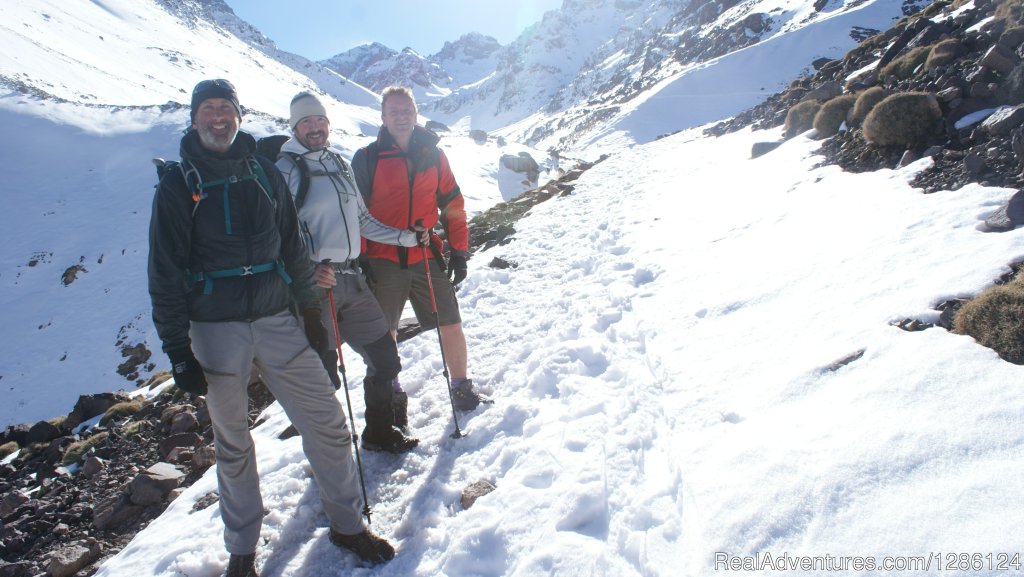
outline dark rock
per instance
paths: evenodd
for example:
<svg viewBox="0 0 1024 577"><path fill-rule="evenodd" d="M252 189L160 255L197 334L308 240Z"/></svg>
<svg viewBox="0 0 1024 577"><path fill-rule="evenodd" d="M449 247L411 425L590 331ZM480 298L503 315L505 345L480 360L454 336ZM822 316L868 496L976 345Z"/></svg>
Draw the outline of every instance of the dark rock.
<svg viewBox="0 0 1024 577"><path fill-rule="evenodd" d="M996 43L985 53L980 62L983 66L1005 75L1010 73L1014 68L1020 64L1020 59L1010 50Z"/></svg>
<svg viewBox="0 0 1024 577"><path fill-rule="evenodd" d="M0 577L29 577L32 565L26 562L7 563L0 560Z"/></svg>
<svg viewBox="0 0 1024 577"><path fill-rule="evenodd" d="M779 147L784 142L780 141L776 141L772 142L757 142L752 145L751 158L757 158Z"/></svg>
<svg viewBox="0 0 1024 577"><path fill-rule="evenodd" d="M823 371L834 372L847 365L861 358L867 350L862 348L844 356L831 363L823 368Z"/></svg>
<svg viewBox="0 0 1024 577"><path fill-rule="evenodd" d="M58 438L62 435L61 429L52 423L45 421L40 421L31 427L26 438L26 445L41 443L48 443Z"/></svg>
<svg viewBox="0 0 1024 577"><path fill-rule="evenodd" d="M169 463L157 463L135 477L128 486L128 496L133 504L145 506L162 503L169 493L177 488L185 474Z"/></svg>
<svg viewBox="0 0 1024 577"><path fill-rule="evenodd" d="M1024 63L1017 66L1011 71L997 88L995 92L998 102L1010 105L1015 105L1024 103Z"/></svg>
<svg viewBox="0 0 1024 577"><path fill-rule="evenodd" d="M939 304L936 308L941 312L937 325L948 330L952 330L956 312L970 299L952 299Z"/></svg>
<svg viewBox="0 0 1024 577"><path fill-rule="evenodd" d="M0 500L0 518L5 518L17 511L25 504L29 502L31 499L20 491L16 490L3 496Z"/></svg>
<svg viewBox="0 0 1024 577"><path fill-rule="evenodd" d="M841 85L835 81L828 81L814 89L809 91L800 99L801 101L816 100L824 102L842 94L843 90Z"/></svg>
<svg viewBox="0 0 1024 577"><path fill-rule="evenodd" d="M24 447L27 443L28 433L30 429L30 425L26 424L10 425L0 436L0 445L5 444L12 441L18 444L19 447Z"/></svg>
<svg viewBox="0 0 1024 577"><path fill-rule="evenodd" d="M496 490L496 486L492 482L485 480L478 480L468 486L461 492L460 503L463 509L468 509L481 497L486 495Z"/></svg>
<svg viewBox="0 0 1024 577"><path fill-rule="evenodd" d="M104 531L117 529L131 524L141 517L145 507L132 503L126 494L117 494L101 501L94 506L92 512L93 525L99 530Z"/></svg>
<svg viewBox="0 0 1024 577"><path fill-rule="evenodd" d="M198 434L190 432L174 435L164 438L159 441L159 448L160 454L165 458L175 447L183 447L194 448L203 445L203 439Z"/></svg>
<svg viewBox="0 0 1024 577"><path fill-rule="evenodd" d="M985 171L985 159L975 152L970 152L964 159L964 169L968 174L976 177Z"/></svg>
<svg viewBox="0 0 1024 577"><path fill-rule="evenodd" d="M488 265L491 268L502 270L510 268L514 268L518 266L517 264L508 261L500 257L495 256L492 260Z"/></svg>
<svg viewBox="0 0 1024 577"><path fill-rule="evenodd" d="M813 68L817 71L822 69L823 67L831 62L834 62L834 60L829 58L821 57L813 60L811 64Z"/></svg>
<svg viewBox="0 0 1024 577"><path fill-rule="evenodd" d="M83 475L87 477L92 477L102 472L105 468L105 464L102 458L91 456L84 460L80 472Z"/></svg>
<svg viewBox="0 0 1024 577"><path fill-rule="evenodd" d="M501 166L518 173L527 174L531 180L536 180L539 174L539 166L535 159L527 152L521 152L517 155L505 154L500 157L500 162Z"/></svg>
<svg viewBox="0 0 1024 577"><path fill-rule="evenodd" d="M216 463L216 453L214 447L210 446L203 446L195 450L192 457L192 467L199 472L204 471Z"/></svg>
<svg viewBox="0 0 1024 577"><path fill-rule="evenodd" d="M441 132L449 132L450 130L448 126L438 121L432 120L427 120L424 127L436 133Z"/></svg>
<svg viewBox="0 0 1024 577"><path fill-rule="evenodd" d="M1024 124L1024 104L1013 107L1002 107L994 112L983 121L982 128L986 130L990 134L998 136L1004 136L1008 135L1015 129Z"/></svg>
<svg viewBox="0 0 1024 577"><path fill-rule="evenodd" d="M897 168L901 168L906 166L920 159L921 157L918 153L913 150L906 150L900 159L897 165Z"/></svg>
<svg viewBox="0 0 1024 577"><path fill-rule="evenodd" d="M190 411L185 411L179 413L173 417L170 428L170 432L172 435L176 435L196 430L199 428L199 422L195 414Z"/></svg>
<svg viewBox="0 0 1024 577"><path fill-rule="evenodd" d="M98 543L94 543L90 546L76 545L60 548L51 555L47 570L50 577L70 577L91 563L99 557L102 551L102 547Z"/></svg>
<svg viewBox="0 0 1024 577"><path fill-rule="evenodd" d="M84 395L80 396L73 409L68 415L65 424L68 429L73 429L83 422L103 414L112 406L118 403L130 400L127 395L119 393L98 393L100 394Z"/></svg>

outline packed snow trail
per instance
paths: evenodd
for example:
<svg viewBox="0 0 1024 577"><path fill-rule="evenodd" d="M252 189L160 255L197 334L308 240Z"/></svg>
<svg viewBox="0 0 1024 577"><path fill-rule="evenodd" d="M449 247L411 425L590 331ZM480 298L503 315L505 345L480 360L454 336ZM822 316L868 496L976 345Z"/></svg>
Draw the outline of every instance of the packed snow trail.
<svg viewBox="0 0 1024 577"><path fill-rule="evenodd" d="M472 375L496 403L459 417L466 438L451 440L452 416L435 332L424 332L400 345L411 428L422 444L404 456L363 452L374 530L395 542L399 555L387 564L367 569L328 542L325 518L298 439L277 440L288 423L275 404L266 413L268 420L254 430L267 511L257 563L263 577L350 575L399 577L670 576L715 574L719 558L771 555L889 557L947 551L1020 551L1019 513L1009 507L1024 490L1024 399L1015 386L1024 368L1007 363L969 338L938 329L910 333L890 325L895 319L937 320L934 303L983 290L1019 256L1022 230L986 235L977 225L1013 191L976 186L926 195L906 185L929 159L902 169L853 174L820 164L819 143L798 135L764 157L749 159L751 143L779 138L779 131L741 132L711 139L689 131L614 155L583 174L572 193L535 206L518 224L512 242L475 255L460 293ZM197 499L216 488L212 470L186 491L118 556L108 561L98 576L216 577L226 563L217 506L189 513ZM348 380L358 427L362 424L361 361L347 349ZM468 509L460 507L460 491L481 478L497 486ZM515 265L506 270L487 266L495 256ZM836 370L829 365L852 353L862 354Z"/></svg>

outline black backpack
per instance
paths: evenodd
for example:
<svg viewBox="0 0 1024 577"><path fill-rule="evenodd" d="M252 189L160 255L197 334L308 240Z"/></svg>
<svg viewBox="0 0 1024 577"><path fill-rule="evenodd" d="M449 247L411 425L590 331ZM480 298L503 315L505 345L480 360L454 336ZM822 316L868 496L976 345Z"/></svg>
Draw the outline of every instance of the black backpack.
<svg viewBox="0 0 1024 577"><path fill-rule="evenodd" d="M299 188L295 195L294 202L297 211L303 205L309 189L310 183L310 176L308 168L302 160L300 155L292 152L282 153L289 158L298 169L300 173L300 181ZM286 141L291 137L287 135L271 135L257 140L256 153L274 162L281 156L281 148Z"/></svg>

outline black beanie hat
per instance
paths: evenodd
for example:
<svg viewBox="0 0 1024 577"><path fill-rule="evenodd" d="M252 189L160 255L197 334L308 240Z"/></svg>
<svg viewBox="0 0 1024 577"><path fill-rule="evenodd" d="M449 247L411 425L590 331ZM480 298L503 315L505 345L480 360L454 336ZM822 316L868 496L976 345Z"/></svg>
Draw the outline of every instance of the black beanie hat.
<svg viewBox="0 0 1024 577"><path fill-rule="evenodd" d="M199 106L204 100L211 98L223 98L229 100L237 111L239 119L243 116L235 88L229 80L221 79L204 80L195 85L192 93L190 117L193 122Z"/></svg>

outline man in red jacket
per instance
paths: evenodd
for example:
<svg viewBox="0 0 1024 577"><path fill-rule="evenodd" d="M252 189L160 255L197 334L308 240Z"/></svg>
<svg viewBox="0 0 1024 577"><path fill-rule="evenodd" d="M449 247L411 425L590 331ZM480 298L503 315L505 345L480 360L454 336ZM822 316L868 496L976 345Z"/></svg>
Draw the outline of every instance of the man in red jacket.
<svg viewBox="0 0 1024 577"><path fill-rule="evenodd" d="M467 224L464 201L445 154L437 147L438 135L417 125L417 109L412 92L405 87L388 87L382 93L382 126L375 142L357 151L352 163L356 179L371 214L384 224L404 229L419 224L431 229L440 221L446 232L450 250L448 276L428 249L399 247L368 241L366 252L375 282L374 292L395 336L406 301L410 301L422 327L434 328L432 307L423 260L428 259L437 310L441 341L451 377L453 403L458 410L473 410L486 399L474 392L472 382L467 376L468 352L454 287L466 277L469 253ZM396 395L396 423L406 416L400 404L408 398L400 391Z"/></svg>

